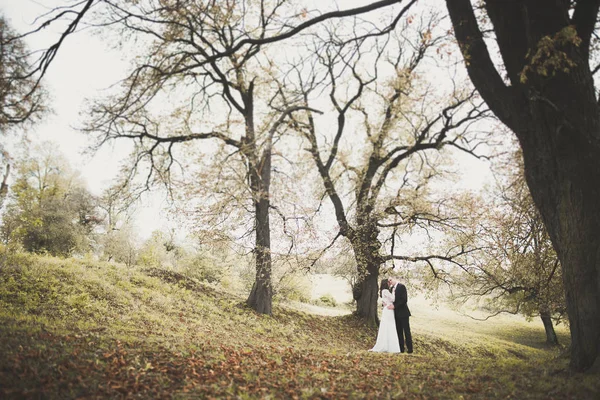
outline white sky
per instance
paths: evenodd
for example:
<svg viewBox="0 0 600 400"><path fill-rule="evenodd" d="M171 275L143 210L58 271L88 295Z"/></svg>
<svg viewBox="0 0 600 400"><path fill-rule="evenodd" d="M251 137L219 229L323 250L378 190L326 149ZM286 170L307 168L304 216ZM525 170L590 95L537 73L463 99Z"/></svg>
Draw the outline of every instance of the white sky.
<svg viewBox="0 0 600 400"><path fill-rule="evenodd" d="M95 194L100 194L117 174L120 159L128 153L124 142L104 148L95 155L83 154L88 144L88 138L76 129L85 118L84 100L94 97L123 77L127 64L98 37L94 36L87 31L83 31L67 38L50 67L43 82L50 95L50 105L54 112L28 132L28 138L34 143L49 141L55 142L70 162L72 167L80 172L88 184L89 189ZM0 10L9 21L12 28L21 33L30 30L34 19L45 11L51 4L56 4L57 0L0 0ZM162 199L156 196L146 200L136 214L135 222L141 238L149 237L153 230L167 228L168 224L161 209ZM46 34L36 35L27 41L31 50L39 48L43 43L44 38L55 39L50 32Z"/></svg>
<svg viewBox="0 0 600 400"><path fill-rule="evenodd" d="M79 170L87 181L89 188L93 193L98 194L109 185L111 180L116 175L120 158L127 154L125 147L104 148L100 153L93 157L81 154L88 144L86 136L76 130L85 116L83 103L86 98L92 98L124 76L127 64L99 38L84 31L67 38L49 69L44 83L51 96L51 103L54 113L34 128L29 137L33 142L54 141L70 161L74 169ZM61 2L58 0L0 0L0 10L8 20L13 29L22 32L30 30L35 17L43 13L47 7ZM154 195L138 213L136 221L141 238L148 237L154 229L166 228L168 224L160 210L161 201ZM466 173L459 184L467 188L480 188L489 178L487 165L473 158L462 160L460 168ZM343 9L370 3L364 0L344 0L338 2ZM38 48L44 44L40 41L51 36L47 34L36 35L29 43L31 48Z"/></svg>
<svg viewBox="0 0 600 400"><path fill-rule="evenodd" d="M57 143L76 169L80 170L87 179L92 191L98 193L116 172L117 166L109 149L100 153L98 157L84 157L82 153L86 145L86 137L74 128L81 120L79 113L84 111L81 106L85 97L91 97L117 80L124 66L116 55L109 55L105 45L98 39L83 33L68 38L49 69L44 84L50 94L50 105L53 111L43 122L35 126L29 137L34 141L53 141ZM29 29L36 15L44 12L44 7L39 5L49 1L17 0L0 0L0 9L9 20L12 27L19 32L24 32ZM31 49L36 48L40 42L40 36L36 36L29 40Z"/></svg>

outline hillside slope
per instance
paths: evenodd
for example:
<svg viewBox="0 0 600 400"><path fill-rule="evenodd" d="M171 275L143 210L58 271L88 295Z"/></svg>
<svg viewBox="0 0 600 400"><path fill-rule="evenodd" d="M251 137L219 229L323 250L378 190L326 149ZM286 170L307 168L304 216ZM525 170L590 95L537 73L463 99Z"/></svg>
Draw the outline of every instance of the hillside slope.
<svg viewBox="0 0 600 400"><path fill-rule="evenodd" d="M540 329L505 326L481 331L458 320L454 329L451 316L444 322L439 316L427 320L425 312L415 315L415 355L372 354L367 351L374 343L376 331L362 325L352 316L318 316L275 305L272 317L257 314L243 306L243 298L208 286L168 270L139 268L80 260L3 253L0 258L0 398L46 398L51 399L104 398L442 398L488 399L493 398L593 399L599 396L600 386L595 376L567 376L567 359L558 358L559 351L545 348L537 341L544 339Z"/></svg>

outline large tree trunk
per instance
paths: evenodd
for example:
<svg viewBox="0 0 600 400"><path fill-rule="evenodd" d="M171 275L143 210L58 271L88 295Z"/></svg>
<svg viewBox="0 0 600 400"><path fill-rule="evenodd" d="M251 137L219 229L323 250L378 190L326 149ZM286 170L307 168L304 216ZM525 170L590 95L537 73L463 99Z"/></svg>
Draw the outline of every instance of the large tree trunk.
<svg viewBox="0 0 600 400"><path fill-rule="evenodd" d="M356 302L356 315L363 319L369 324L376 326L379 324L377 301L378 301L379 289L378 281L379 277L379 270L381 263L380 257L378 252L381 244L377 239L377 229L371 230L369 235L364 232L369 230L364 229L354 236L351 242L355 256L359 275L357 287L354 294Z"/></svg>
<svg viewBox="0 0 600 400"><path fill-rule="evenodd" d="M530 122L526 128L516 131L523 149L526 177L534 200L540 211L562 265L565 292L572 339L571 352L571 368L576 371L588 370L593 366L600 367L599 353L600 347L600 162L600 121L590 76L585 74L581 67L560 79L554 79L551 85L545 81L544 96L554 107L542 101L530 101Z"/></svg>
<svg viewBox="0 0 600 400"><path fill-rule="evenodd" d="M377 304L379 287L378 286L378 276L379 265L366 266L366 273L357 284L358 286L357 290L355 291L358 295L356 299L356 315L363 319L369 324L376 326L379 324L378 311Z"/></svg>
<svg viewBox="0 0 600 400"><path fill-rule="evenodd" d="M546 343L549 345L555 346L559 345L558 339L556 334L554 328L550 314L542 311L540 314L545 330L546 336Z"/></svg>
<svg viewBox="0 0 600 400"><path fill-rule="evenodd" d="M543 217L562 265L564 285L572 339L571 352L571 367L576 371L584 371L599 363L598 358L600 346L600 286L598 270L600 263L600 194L598 186L600 180L599 167L600 153L587 143L583 142L575 143L579 135L564 133L570 137L569 141L551 144L555 151L546 153L544 162L533 165L531 158L541 159L539 151L523 150L526 161L526 172L532 195Z"/></svg>
<svg viewBox="0 0 600 400"><path fill-rule="evenodd" d="M255 204L256 220L256 243L255 247L256 263L256 276L254 284L248 299L247 304L260 314L272 314L272 297L271 268L270 235L269 210L269 202L268 198L262 198Z"/></svg>

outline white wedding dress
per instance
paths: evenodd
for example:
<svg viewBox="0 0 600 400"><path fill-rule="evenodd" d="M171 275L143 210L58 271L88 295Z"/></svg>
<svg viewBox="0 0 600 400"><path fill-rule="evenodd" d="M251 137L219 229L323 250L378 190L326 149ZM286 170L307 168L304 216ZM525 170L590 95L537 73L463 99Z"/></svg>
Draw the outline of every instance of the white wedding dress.
<svg viewBox="0 0 600 400"><path fill-rule="evenodd" d="M394 298L394 294L388 290L384 290L382 295L383 309L379 328L375 346L369 351L380 352L399 353L400 351L399 340L397 334L395 323L394 310L386 308L388 304L393 304Z"/></svg>

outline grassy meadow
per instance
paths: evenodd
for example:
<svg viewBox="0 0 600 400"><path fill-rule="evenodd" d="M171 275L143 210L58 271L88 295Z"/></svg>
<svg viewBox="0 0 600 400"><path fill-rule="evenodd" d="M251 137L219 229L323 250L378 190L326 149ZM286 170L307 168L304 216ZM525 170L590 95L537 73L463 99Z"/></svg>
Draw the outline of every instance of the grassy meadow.
<svg viewBox="0 0 600 400"><path fill-rule="evenodd" d="M546 348L542 324L536 321L528 323L517 317L503 317L484 322L476 321L447 309L433 307L423 298L416 295L410 304L414 315L411 322L415 344L415 354L374 354L367 351L375 342L376 330L361 324L347 310L337 309L327 315L316 315L291 306L275 305L273 316L258 315L244 306L244 298L165 269L132 267L95 261L2 253L0 259L0 398L5 399L163 399L272 398L377 399L600 399L600 384L596 376L568 374L564 348ZM561 341L567 345L568 333L563 329L558 331Z"/></svg>

